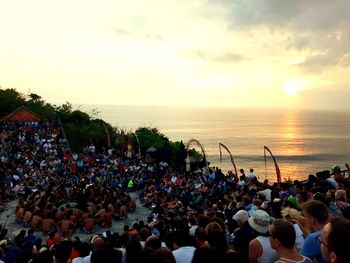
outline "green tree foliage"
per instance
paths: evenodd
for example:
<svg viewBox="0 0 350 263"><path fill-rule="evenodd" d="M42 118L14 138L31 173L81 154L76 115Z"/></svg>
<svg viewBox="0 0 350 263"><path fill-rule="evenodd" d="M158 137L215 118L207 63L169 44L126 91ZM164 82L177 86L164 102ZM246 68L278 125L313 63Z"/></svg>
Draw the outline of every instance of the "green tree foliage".
<svg viewBox="0 0 350 263"><path fill-rule="evenodd" d="M186 151L185 146L182 141L180 142L171 142L170 145L172 156L171 163L176 167L181 168L185 168L184 165L185 165L184 161L186 157Z"/></svg>
<svg viewBox="0 0 350 263"><path fill-rule="evenodd" d="M10 113L14 111L21 106L25 104L25 97L14 89L1 89L0 87L0 117L5 116Z"/></svg>
<svg viewBox="0 0 350 263"><path fill-rule="evenodd" d="M0 118L14 111L21 106L24 106L41 116L55 122L60 121L63 126L72 150L79 150L83 147L91 143L98 147L107 146L107 137L109 137L113 147L118 146L122 149L126 149L126 144L131 143L135 153L138 153L139 146L135 134L126 132L122 130L117 130L103 120L95 118L99 112L95 109L90 114L77 110L73 110L72 104L68 102L59 106L53 105L44 101L39 95L32 93L26 96L18 92L14 89L0 89ZM146 127L140 127L135 132L139 140L142 155L145 155L148 148L154 147L158 150L154 155L157 159L165 161L177 167L183 167L186 156L186 151L183 142L172 142L156 128ZM195 157L196 159L200 159L200 155L195 151L190 155Z"/></svg>
<svg viewBox="0 0 350 263"><path fill-rule="evenodd" d="M68 102L64 103L66 104L62 104L62 105L55 108L57 113L58 114L60 118L62 123L64 123L68 122L70 115L72 111L72 104Z"/></svg>
<svg viewBox="0 0 350 263"><path fill-rule="evenodd" d="M38 113L40 115L45 118L48 118L55 110L54 106L53 106L50 104L45 102L39 95L32 93L31 92L28 96L28 97L24 104L25 106L34 112Z"/></svg>
<svg viewBox="0 0 350 263"><path fill-rule="evenodd" d="M83 147L91 143L92 143L99 147L107 146L107 133L111 138L111 142L115 141L115 133L109 124L100 119L93 119L98 112L95 109L92 113L92 117L88 114L79 110L73 110L72 104L68 102L59 106L51 105L50 103L46 103L39 95L32 93L26 96L18 92L14 89L0 89L0 118L14 111L21 106L25 106L32 111L45 118L53 120L57 118L52 118L53 113L57 113L58 116L64 128L68 140L72 149L75 150L79 150Z"/></svg>
<svg viewBox="0 0 350 263"><path fill-rule="evenodd" d="M165 161L176 167L180 168L184 168L184 160L186 157L186 151L183 142L172 142L163 134L156 128L146 127L139 127L135 132L139 140L141 152L142 155L145 155L150 147L154 147L158 150L154 155L158 160ZM130 134L132 146L136 154L138 151L138 144L135 134Z"/></svg>
<svg viewBox="0 0 350 263"><path fill-rule="evenodd" d="M83 148L83 147L92 143L98 147L107 146L106 134L104 128L98 123L94 121L91 121L80 126L78 121L72 120L74 121L63 124L65 131L71 146L72 150L79 150Z"/></svg>
<svg viewBox="0 0 350 263"><path fill-rule="evenodd" d="M134 132L137 134L140 144L141 153L144 154L146 153L147 149L151 148L149 147L154 147L158 150L163 148L166 142L169 142L169 140L166 136L159 132L157 128L144 127L140 127ZM138 149L138 145L137 140L135 136L132 136L132 141L131 139L133 149Z"/></svg>

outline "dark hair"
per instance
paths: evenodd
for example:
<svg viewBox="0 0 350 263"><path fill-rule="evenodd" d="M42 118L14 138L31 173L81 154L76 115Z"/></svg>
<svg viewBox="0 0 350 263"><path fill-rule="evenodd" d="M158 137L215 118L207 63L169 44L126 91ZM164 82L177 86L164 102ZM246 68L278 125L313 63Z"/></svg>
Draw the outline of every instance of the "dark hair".
<svg viewBox="0 0 350 263"><path fill-rule="evenodd" d="M303 191L299 193L300 198L302 202L306 202L308 199L307 192L305 191Z"/></svg>
<svg viewBox="0 0 350 263"><path fill-rule="evenodd" d="M78 251L79 251L79 256L82 257L88 256L90 254L91 248L90 244L86 242L85 242L83 243L82 243Z"/></svg>
<svg viewBox="0 0 350 263"><path fill-rule="evenodd" d="M206 232L204 228L202 227L198 227L195 231L195 237L202 240L206 240Z"/></svg>
<svg viewBox="0 0 350 263"><path fill-rule="evenodd" d="M225 234L221 231L213 231L215 232L208 233L207 238L208 244L209 242L210 247L216 250L222 254L226 253L229 247L228 248L228 243Z"/></svg>
<svg viewBox="0 0 350 263"><path fill-rule="evenodd" d="M39 253L34 257L33 262L34 263L52 263L53 261L53 256L51 251L47 250L44 251Z"/></svg>
<svg viewBox="0 0 350 263"><path fill-rule="evenodd" d="M190 236L188 232L180 230L181 231L175 231L173 234L173 242L179 246L180 247L188 246L190 242Z"/></svg>
<svg viewBox="0 0 350 263"><path fill-rule="evenodd" d="M122 261L122 254L120 251L114 250L112 249L114 248L102 248L102 249L95 251L91 254L91 263L101 263L99 262L108 263L121 263Z"/></svg>
<svg viewBox="0 0 350 263"><path fill-rule="evenodd" d="M327 204L326 195L320 192L316 192L313 196L313 199L321 202L325 204L326 206Z"/></svg>
<svg viewBox="0 0 350 263"><path fill-rule="evenodd" d="M139 231L139 235L141 240L144 241L150 236L150 231L145 227L143 228Z"/></svg>
<svg viewBox="0 0 350 263"><path fill-rule="evenodd" d="M171 251L167 248L159 248L155 253L153 257L153 262L156 263L176 263L175 257L174 256Z"/></svg>
<svg viewBox="0 0 350 263"><path fill-rule="evenodd" d="M343 217L349 220L350 220L350 206L347 206L342 212Z"/></svg>
<svg viewBox="0 0 350 263"><path fill-rule="evenodd" d="M330 232L328 236L327 242L328 244L329 250L332 251L336 254L338 261L336 262L343 263L350 262L350 257L348 243L348 238L350 235L350 221L344 218L339 217L341 218L335 218L330 221Z"/></svg>
<svg viewBox="0 0 350 263"><path fill-rule="evenodd" d="M303 208L303 212L305 212L316 219L320 224L324 223L328 220L329 214L328 215L328 210L325 204L321 202L316 200L312 200L312 201L305 202L302 207Z"/></svg>
<svg viewBox="0 0 350 263"><path fill-rule="evenodd" d="M220 256L222 257L219 252L215 249L206 247L200 247L202 248L197 248L194 253L192 260L192 263L206 263L217 262L221 262L220 257Z"/></svg>
<svg viewBox="0 0 350 263"><path fill-rule="evenodd" d="M245 254L241 252L229 251L231 252L227 252L223 257L223 261L221 262L228 263L234 262L245 263L249 263L248 256Z"/></svg>
<svg viewBox="0 0 350 263"><path fill-rule="evenodd" d="M160 241L159 237L155 236L152 236L150 237L146 240L145 247L155 250L159 249L160 247L161 249L161 239Z"/></svg>
<svg viewBox="0 0 350 263"><path fill-rule="evenodd" d="M271 235L273 238L279 240L283 247L288 248L290 249L294 247L296 235L295 230L293 225L287 221L282 219L277 219L272 222Z"/></svg>
<svg viewBox="0 0 350 263"><path fill-rule="evenodd" d="M208 223L209 225L209 220L210 220L207 216L201 215L198 217L198 226L201 227L205 228Z"/></svg>
<svg viewBox="0 0 350 263"><path fill-rule="evenodd" d="M56 245L55 253L55 257L57 262L66 262L69 258L73 247L73 243L70 241L63 241Z"/></svg>
<svg viewBox="0 0 350 263"><path fill-rule="evenodd" d="M126 260L128 263L139 262L141 261L140 252L141 254L142 248L140 242L134 239L131 239L126 246Z"/></svg>

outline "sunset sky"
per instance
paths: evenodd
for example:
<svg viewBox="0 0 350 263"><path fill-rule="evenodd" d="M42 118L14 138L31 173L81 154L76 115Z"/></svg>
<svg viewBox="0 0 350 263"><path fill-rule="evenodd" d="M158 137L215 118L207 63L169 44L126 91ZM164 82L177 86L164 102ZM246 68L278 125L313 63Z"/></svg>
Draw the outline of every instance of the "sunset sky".
<svg viewBox="0 0 350 263"><path fill-rule="evenodd" d="M5 88L14 88L23 93L37 93L47 101L53 103L71 102L78 104L156 105L216 107L279 107L316 108L350 110L350 0L344 0L164 0L123 0L61 0L57 1L43 0L0 0L0 87Z"/></svg>

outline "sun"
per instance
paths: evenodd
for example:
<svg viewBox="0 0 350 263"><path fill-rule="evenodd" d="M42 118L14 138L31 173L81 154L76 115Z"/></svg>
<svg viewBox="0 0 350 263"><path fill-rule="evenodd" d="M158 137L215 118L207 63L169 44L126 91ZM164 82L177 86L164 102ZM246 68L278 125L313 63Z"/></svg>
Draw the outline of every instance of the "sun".
<svg viewBox="0 0 350 263"><path fill-rule="evenodd" d="M293 97L297 96L299 92L303 90L304 88L302 84L295 80L287 80L289 81L285 81L283 85L283 88L287 95Z"/></svg>

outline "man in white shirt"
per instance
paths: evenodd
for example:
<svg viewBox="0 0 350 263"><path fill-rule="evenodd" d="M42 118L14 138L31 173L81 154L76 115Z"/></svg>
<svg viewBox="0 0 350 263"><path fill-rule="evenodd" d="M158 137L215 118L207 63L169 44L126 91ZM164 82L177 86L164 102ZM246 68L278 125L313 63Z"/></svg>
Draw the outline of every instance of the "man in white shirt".
<svg viewBox="0 0 350 263"><path fill-rule="evenodd" d="M177 231L173 233L173 244L174 248L173 252L172 252L176 260L176 263L191 263L195 251L195 247L190 245L190 236L188 232L182 231Z"/></svg>
<svg viewBox="0 0 350 263"><path fill-rule="evenodd" d="M256 177L255 172L254 174L254 169L251 168L249 174L248 173L248 177L250 180L254 180Z"/></svg>

